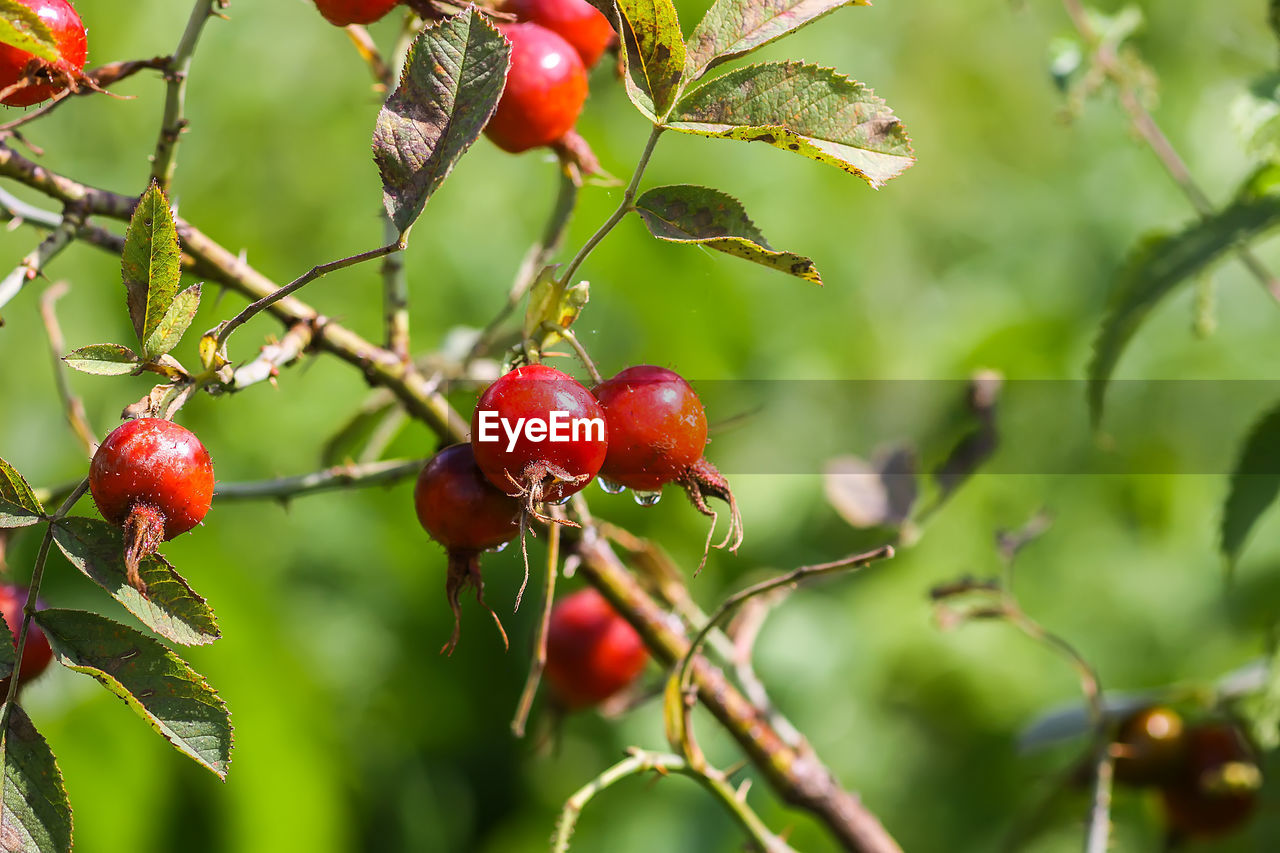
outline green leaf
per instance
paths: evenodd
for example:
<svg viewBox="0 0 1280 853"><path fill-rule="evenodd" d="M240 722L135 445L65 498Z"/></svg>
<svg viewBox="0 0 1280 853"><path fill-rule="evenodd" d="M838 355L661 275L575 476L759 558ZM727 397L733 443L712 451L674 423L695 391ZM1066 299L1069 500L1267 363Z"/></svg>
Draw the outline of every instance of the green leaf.
<svg viewBox="0 0 1280 853"><path fill-rule="evenodd" d="M158 634L182 645L200 645L210 643L221 637L214 614L205 600L199 596L164 558L157 554L144 559L139 567L139 573L149 592L145 597L128 584L124 560L124 543L121 531L103 521L70 516L59 521L54 526L54 540L67 559L87 576L105 589L141 621Z"/></svg>
<svg viewBox="0 0 1280 853"><path fill-rule="evenodd" d="M45 632L61 665L92 676L123 700L180 751L225 780L233 738L227 705L199 674L158 641L94 613L70 610L49 609L38 612L35 618Z"/></svg>
<svg viewBox="0 0 1280 853"><path fill-rule="evenodd" d="M0 42L31 54L50 63L57 64L64 62L61 53L50 29L35 11L17 0L0 0Z"/></svg>
<svg viewBox="0 0 1280 853"><path fill-rule="evenodd" d="M673 130L706 136L765 143L834 166L859 177L876 189L915 163L909 137L897 117L868 87L825 68L792 61L748 66L713 79L680 98L667 123Z"/></svg>
<svg viewBox="0 0 1280 853"><path fill-rule="evenodd" d="M1265 167L1253 175L1231 205L1175 234L1149 236L1139 243L1120 272L1110 300L1110 306L1095 339L1093 356L1088 367L1088 400L1091 418L1095 426L1100 422L1108 383L1124 349L1152 309L1182 284L1190 281L1232 249L1280 224L1280 167Z"/></svg>
<svg viewBox="0 0 1280 853"><path fill-rule="evenodd" d="M44 515L44 508L28 484L12 465L0 457L0 529L30 526L39 523Z"/></svg>
<svg viewBox="0 0 1280 853"><path fill-rule="evenodd" d="M1237 464L1231 478L1229 494L1224 505L1220 536L1221 551L1232 566L1238 561L1250 531L1258 520L1275 501L1280 492L1280 406L1264 416L1254 427L1245 441Z"/></svg>
<svg viewBox="0 0 1280 853"><path fill-rule="evenodd" d="M70 368L89 374L107 376L133 374L142 363L138 356L130 349L121 345L108 343L82 347L71 352L62 359Z"/></svg>
<svg viewBox="0 0 1280 853"><path fill-rule="evenodd" d="M14 704L10 711L9 726L3 740L5 778L3 812L3 850L18 853L69 853L72 846L72 816L69 800L53 753L21 707Z"/></svg>
<svg viewBox="0 0 1280 853"><path fill-rule="evenodd" d="M686 51L676 9L671 0L618 0L617 6L621 16L625 48L624 59L626 70L624 81L629 96L638 108L651 119L661 118L670 107L678 91L684 72Z"/></svg>
<svg viewBox="0 0 1280 853"><path fill-rule="evenodd" d="M164 321L178 291L180 279L180 252L175 225L165 193L153 182L141 197L126 231L124 251L122 257L122 275L125 286L130 316L139 340L145 353L149 341Z"/></svg>
<svg viewBox="0 0 1280 853"><path fill-rule="evenodd" d="M479 136L495 110L503 90L510 65L510 44L473 6L466 11L421 32L409 50L400 84L379 113L373 136L374 158L382 178L385 208L402 236L416 220L433 192L440 186L461 156Z"/></svg>
<svg viewBox="0 0 1280 853"><path fill-rule="evenodd" d="M695 80L720 63L741 56L782 37L840 8L848 6L870 6L870 0L716 0L687 41L688 51L685 68L686 78Z"/></svg>
<svg viewBox="0 0 1280 853"><path fill-rule="evenodd" d="M0 678L6 679L12 674L16 660L16 645L15 634L19 626L8 626L2 614L0 614ZM23 611L19 610L20 616Z"/></svg>
<svg viewBox="0 0 1280 853"><path fill-rule="evenodd" d="M161 320L153 330L144 345L144 354L148 362L170 352L180 341L194 319L199 307L202 285L198 283L183 290L176 295Z"/></svg>
<svg viewBox="0 0 1280 853"><path fill-rule="evenodd" d="M820 285L822 280L812 260L792 253L775 251L754 224L738 201L730 196L713 189L690 185L676 185L654 188L644 193L636 202L637 211L654 236L665 241L696 244L751 261Z"/></svg>

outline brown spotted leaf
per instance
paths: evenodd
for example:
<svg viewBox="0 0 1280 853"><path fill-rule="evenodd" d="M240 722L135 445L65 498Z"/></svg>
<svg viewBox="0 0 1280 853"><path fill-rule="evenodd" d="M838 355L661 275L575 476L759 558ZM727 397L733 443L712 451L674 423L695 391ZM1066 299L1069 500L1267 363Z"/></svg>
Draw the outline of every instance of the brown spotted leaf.
<svg viewBox="0 0 1280 853"><path fill-rule="evenodd" d="M27 482L12 465L0 457L0 528L12 528L29 526L36 524L43 518L44 510L42 505Z"/></svg>
<svg viewBox="0 0 1280 853"><path fill-rule="evenodd" d="M696 244L757 263L818 284L823 282L812 260L792 253L775 251L749 217L739 202L731 196L710 188L691 185L675 185L655 188L644 193L636 202L637 211L654 236L665 241Z"/></svg>
<svg viewBox="0 0 1280 853"><path fill-rule="evenodd" d="M826 68L795 62L781 62L748 66L713 79L683 96L673 110L666 125L672 129L698 135L765 143L834 166L859 177L877 189L915 163L909 137L892 110L866 86Z"/></svg>
<svg viewBox="0 0 1280 853"><path fill-rule="evenodd" d="M14 853L69 853L72 846L72 815L68 797L53 753L21 707L14 704L10 712L8 729L3 738L4 760L4 786L3 819L0 823L0 849Z"/></svg>
<svg viewBox="0 0 1280 853"><path fill-rule="evenodd" d="M694 81L719 63L741 56L782 37L840 8L851 5L870 6L870 0L716 0L687 41L686 77Z"/></svg>
<svg viewBox="0 0 1280 853"><path fill-rule="evenodd" d="M157 640L91 612L50 609L39 611L35 618L49 639L59 663L75 671L91 675L130 706L177 749L225 780L232 744L232 728L227 706L203 677Z"/></svg>
<svg viewBox="0 0 1280 853"><path fill-rule="evenodd" d="M685 64L685 47L676 9L671 0L618 0L617 7L621 15L625 88L633 103L650 119L661 118L671 106L682 80Z"/></svg>
<svg viewBox="0 0 1280 853"><path fill-rule="evenodd" d="M146 351L147 343L164 320L177 294L181 276L180 253L176 229L168 201L163 191L154 182L141 197L127 228L122 259L122 276L126 290L129 312L139 341Z"/></svg>

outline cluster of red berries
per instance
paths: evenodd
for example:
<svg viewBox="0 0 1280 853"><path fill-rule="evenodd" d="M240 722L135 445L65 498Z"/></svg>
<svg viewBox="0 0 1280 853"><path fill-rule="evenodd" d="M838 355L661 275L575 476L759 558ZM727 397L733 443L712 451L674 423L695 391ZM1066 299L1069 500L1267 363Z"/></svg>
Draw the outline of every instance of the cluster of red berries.
<svg viewBox="0 0 1280 853"><path fill-rule="evenodd" d="M87 56L86 29L73 6L66 0L17 0L24 6L33 11L50 30L61 55L61 61L51 64L13 46L0 43L0 94L0 105L25 107L33 105L45 100L67 87L71 79L83 70Z"/></svg>
<svg viewBox="0 0 1280 853"><path fill-rule="evenodd" d="M1155 787L1159 790L1166 822L1172 835L1178 838L1211 838L1225 835L1240 827L1256 809L1261 778L1257 753L1238 726L1225 720L1207 720L1188 725L1175 710L1155 705L1138 711L1121 721L1114 742L1116 780L1137 787Z"/></svg>
<svg viewBox="0 0 1280 853"><path fill-rule="evenodd" d="M714 519L716 515L705 503L709 495L729 503L732 524L724 544L735 550L741 541L741 519L727 481L703 456L707 435L706 412L692 387L674 371L648 365L629 368L590 391L568 375L542 364L516 368L492 383L479 398L472 419L471 442L446 448L430 460L415 485L415 504L420 523L446 550L450 561L446 589L456 626L445 651L451 651L458 639L458 598L462 590L472 586L482 601L479 553L503 545L518 536L530 515L550 521L538 507L564 502L599 475L611 491L628 486L647 497L673 482L684 488L697 508ZM555 438L556 423L562 428L561 441ZM565 703L572 706L579 700L569 696ZM594 608L607 607L601 598Z"/></svg>
<svg viewBox="0 0 1280 853"><path fill-rule="evenodd" d="M507 152L516 153L559 142L573 129L589 91L587 71L594 66L614 39L613 29L603 14L585 0L507 0L498 10L512 15L516 19L495 24L511 44L511 65L502 97L485 131L492 141ZM388 14L401 0L314 0L323 17L337 26L373 23Z"/></svg>

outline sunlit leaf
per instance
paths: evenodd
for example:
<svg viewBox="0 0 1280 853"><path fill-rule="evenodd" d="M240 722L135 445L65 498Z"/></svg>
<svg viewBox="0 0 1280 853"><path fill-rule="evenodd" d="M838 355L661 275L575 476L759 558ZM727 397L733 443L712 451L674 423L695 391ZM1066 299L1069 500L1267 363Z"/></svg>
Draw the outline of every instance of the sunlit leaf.
<svg viewBox="0 0 1280 853"><path fill-rule="evenodd" d="M225 780L230 760L232 730L228 708L206 680L160 642L96 614L82 611L50 609L37 612L36 619L49 639L60 664L92 676L127 703L177 749Z"/></svg>
<svg viewBox="0 0 1280 853"><path fill-rule="evenodd" d="M617 8L621 12L626 70L624 82L629 95L637 107L650 118L660 118L671 106L684 73L685 47L676 9L671 0L618 0Z"/></svg>
<svg viewBox="0 0 1280 853"><path fill-rule="evenodd" d="M70 367L81 372L101 376L127 375L136 371L141 362L139 357L130 349L121 345L108 343L91 345L79 348L64 356L62 360Z"/></svg>
<svg viewBox="0 0 1280 853"><path fill-rule="evenodd" d="M374 159L382 176L385 208L400 232L405 234L462 155L479 136L498 104L510 65L510 43L473 8L422 31L409 50L400 84L379 113L373 137Z"/></svg>
<svg viewBox="0 0 1280 853"><path fill-rule="evenodd" d="M61 52L48 26L33 9L18 0L0 0L0 43L11 46L48 62L56 64L62 62Z"/></svg>
<svg viewBox="0 0 1280 853"><path fill-rule="evenodd" d="M637 211L655 237L667 241L701 245L740 258L819 284L822 280L812 260L792 253L775 251L751 220L739 202L731 196L712 189L690 185L676 185L654 188L644 193L636 202Z"/></svg>
<svg viewBox="0 0 1280 853"><path fill-rule="evenodd" d="M129 312L139 341L144 347L163 322L178 292L181 272L181 258L176 229L167 198L157 184L153 183L143 194L127 227L122 262L122 276L126 290Z"/></svg>
<svg viewBox="0 0 1280 853"><path fill-rule="evenodd" d="M782 37L840 8L870 5L870 0L716 0L687 41L686 76L694 81L719 63L741 56Z"/></svg>
<svg viewBox="0 0 1280 853"><path fill-rule="evenodd" d="M700 135L768 144L836 167L861 178L877 189L915 163L909 137L898 118L869 88L830 69L796 62L782 62L747 66L711 80L683 96L672 111L667 124L671 129Z"/></svg>
<svg viewBox="0 0 1280 853"><path fill-rule="evenodd" d="M4 736L4 772L3 833L0 837L0 843L6 853L68 853L72 846L72 818L69 800L54 755L21 706L14 705L10 710L8 729Z"/></svg>
<svg viewBox="0 0 1280 853"><path fill-rule="evenodd" d="M162 319L154 328L144 344L144 355L150 361L170 352L180 341L194 319L199 307L201 295L201 284L195 284L177 293Z"/></svg>
<svg viewBox="0 0 1280 853"><path fill-rule="evenodd" d="M36 524L43 518L44 510L42 505L27 482L10 463L0 457L0 528L24 527Z"/></svg>

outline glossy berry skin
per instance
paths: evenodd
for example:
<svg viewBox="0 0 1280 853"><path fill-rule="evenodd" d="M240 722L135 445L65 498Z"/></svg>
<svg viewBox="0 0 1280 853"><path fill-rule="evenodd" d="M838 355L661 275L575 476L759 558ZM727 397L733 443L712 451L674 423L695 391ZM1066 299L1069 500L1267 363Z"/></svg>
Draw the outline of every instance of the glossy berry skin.
<svg viewBox="0 0 1280 853"><path fill-rule="evenodd" d="M1177 835L1198 838L1216 837L1230 833L1247 821L1258 805L1258 793L1249 787L1230 788L1223 783L1233 769L1257 780L1257 757L1255 751L1235 725L1222 722L1208 722L1187 729L1184 760L1175 780L1161 789L1163 809L1170 829Z"/></svg>
<svg viewBox="0 0 1280 853"><path fill-rule="evenodd" d="M603 429L605 413L590 392L570 376L545 365L535 364L517 368L499 378L480 397L472 417L471 442L477 463L490 483L511 495L525 495L534 503L545 501L557 502L583 489L601 468L607 452L607 430ZM502 426L497 427L498 441L485 441L481 413L492 412L498 423L515 424L521 419L537 419L549 424L553 411L565 413L567 419L596 421L595 428L580 429L576 441L533 440L522 430L512 446Z"/></svg>
<svg viewBox="0 0 1280 853"><path fill-rule="evenodd" d="M53 653L48 639L40 627L33 620L28 631L19 672L19 687L43 673L53 659ZM23 610L29 593L27 588L9 584L0 584L0 611L13 637L15 652L17 644L17 636L24 617ZM0 681L0 688L7 690L10 680L6 678ZM43 603L37 602L37 609L43 609Z"/></svg>
<svg viewBox="0 0 1280 853"><path fill-rule="evenodd" d="M347 26L353 24L368 24L378 21L397 5L400 0L315 0L316 6L325 19L336 26Z"/></svg>
<svg viewBox="0 0 1280 853"><path fill-rule="evenodd" d="M1118 749L1114 765L1115 777L1118 781L1135 786L1155 785L1170 781L1178 771L1184 756L1185 741L1183 719L1172 709L1153 705L1135 712L1122 721L1117 732L1115 743Z"/></svg>
<svg viewBox="0 0 1280 853"><path fill-rule="evenodd" d="M519 502L492 485L476 465L471 445L463 443L447 447L430 459L420 474L414 490L414 504L420 524L438 542L450 549L477 551L496 547L513 539L518 532Z"/></svg>
<svg viewBox="0 0 1280 853"><path fill-rule="evenodd" d="M75 9L65 0L17 0L23 5L35 12L50 29L62 56L62 62L52 72L56 76L58 70L79 72L83 69L87 56L86 30ZM29 53L8 45L0 44L0 90L17 83L33 56ZM60 82L27 86L8 95L0 103L9 106L25 107L44 101L66 86Z"/></svg>
<svg viewBox="0 0 1280 853"><path fill-rule="evenodd" d="M558 34L575 49L587 69L594 67L614 37L614 32L606 17L586 0L510 0L503 9L516 15L518 21L535 23Z"/></svg>
<svg viewBox="0 0 1280 853"><path fill-rule="evenodd" d="M695 392L681 376L665 368L643 365L626 369L595 388L594 393L605 413L609 439L608 453L600 475L613 483L644 491L658 490L667 483L679 480L690 467L702 457L707 440L707 422L704 407Z"/></svg>
<svg viewBox="0 0 1280 853"><path fill-rule="evenodd" d="M633 682L644 669L648 655L640 636L595 589L585 589L568 596L556 604L551 614L547 634L547 654L545 676L556 699L565 709L574 710L597 705Z"/></svg>
<svg viewBox="0 0 1280 853"><path fill-rule="evenodd" d="M572 129L581 111L588 92L587 74L579 55L569 43L552 31L533 23L504 23L496 25L511 43L511 67L498 105L485 130L486 135L504 151L517 153L556 142Z"/></svg>
<svg viewBox="0 0 1280 853"><path fill-rule="evenodd" d="M123 526L136 506L154 507L163 517L163 540L169 540L193 528L203 519L210 508L214 485L213 469L209 453L194 434L173 422L161 419L145 418L126 422L109 434L92 458L89 477L93 498L104 518L113 525Z"/></svg>

